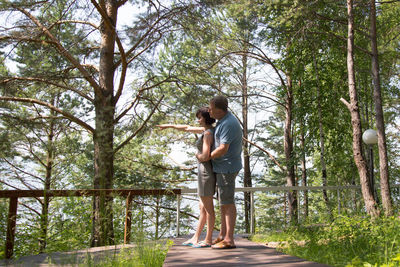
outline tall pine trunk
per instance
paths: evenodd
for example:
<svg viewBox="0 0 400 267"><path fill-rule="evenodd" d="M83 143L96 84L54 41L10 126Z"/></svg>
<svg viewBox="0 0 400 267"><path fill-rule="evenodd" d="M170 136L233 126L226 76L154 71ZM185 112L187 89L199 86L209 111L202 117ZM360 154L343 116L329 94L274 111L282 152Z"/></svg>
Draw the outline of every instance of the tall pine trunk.
<svg viewBox="0 0 400 267"><path fill-rule="evenodd" d="M284 144L284 149L286 164L286 181L287 186L296 186L295 172L293 160L293 149L292 126L292 117L293 95L292 81L289 74L287 74L287 85L286 92L285 109ZM291 224L298 224L297 194L296 191L288 191L288 204L290 220Z"/></svg>
<svg viewBox="0 0 400 267"><path fill-rule="evenodd" d="M306 158L305 145L305 141L304 124L302 118L300 124L301 129L300 142L302 152L301 159L301 170L302 182L302 186L307 186L307 177ZM304 200L303 198L304 205L303 203L304 209L304 219L308 218L309 211L308 202L308 191L304 189Z"/></svg>
<svg viewBox="0 0 400 267"><path fill-rule="evenodd" d="M47 134L47 151L45 171L45 175L44 188L45 192L51 189L52 172L54 159L54 131L55 123L54 119L51 119L50 122ZM42 253L45 251L47 244L49 209L50 200L48 196L44 195L43 199L41 215L40 220L40 227L39 248L39 252ZM56 117L56 112L50 110L51 117ZM56 100L53 94L51 104L54 105Z"/></svg>
<svg viewBox="0 0 400 267"><path fill-rule="evenodd" d="M248 94L247 71L247 63L248 59L246 55L242 55L242 69L243 67L242 76L242 105L243 133L243 137L248 141ZM252 187L251 172L250 167L249 144L248 142L243 142L244 166L244 178L243 182L245 187ZM250 233L250 220L252 219L250 215L251 204L250 201L250 192L244 192L244 199L245 221L245 228L247 233Z"/></svg>
<svg viewBox="0 0 400 267"><path fill-rule="evenodd" d="M380 180L382 204L386 216L390 216L393 215L393 209L391 197L390 193L389 178L388 161L386 140L385 129L384 117L383 113L381 91L379 70L379 66L377 42L376 17L376 11L375 0L370 0L370 18L371 22L370 29L371 42L372 54L372 63L371 70L373 78L374 96L376 125L378 134L379 166L380 164Z"/></svg>
<svg viewBox="0 0 400 267"><path fill-rule="evenodd" d="M327 186L327 172L325 160L325 136L323 126L323 121L321 101L321 90L319 80L319 73L315 56L315 52L313 55L313 59L314 67L316 75L317 91L317 100L318 116L319 124L320 146L320 156L322 175L322 186ZM333 215L331 210L330 208L327 190L323 189L323 198L328 212L331 219L333 219Z"/></svg>
<svg viewBox="0 0 400 267"><path fill-rule="evenodd" d="M94 146L94 181L93 185L95 189L109 189L113 188L113 164L114 156L113 147L114 125L115 106L113 94L114 94L114 63L115 31L105 24L103 17L100 26L101 37L99 78L100 92L95 94L95 112L96 116L95 123L95 132L93 136ZM93 224L91 246L101 246L114 244L113 217L112 203L114 198L103 195L93 198ZM115 28L117 15L117 1L113 0L100 1L100 6L106 14L108 20Z"/></svg>
<svg viewBox="0 0 400 267"><path fill-rule="evenodd" d="M342 100L347 106L350 112L353 132L353 156L359 173L362 192L363 197L366 209L369 215L373 217L379 217L379 210L377 209L375 200L371 192L368 180L369 175L366 161L364 157L362 142L362 135L360 114L355 80L354 65L354 56L353 52L354 46L354 31L353 0L347 0L348 16L348 30L347 53L348 82L350 99L350 103L348 103L342 99Z"/></svg>

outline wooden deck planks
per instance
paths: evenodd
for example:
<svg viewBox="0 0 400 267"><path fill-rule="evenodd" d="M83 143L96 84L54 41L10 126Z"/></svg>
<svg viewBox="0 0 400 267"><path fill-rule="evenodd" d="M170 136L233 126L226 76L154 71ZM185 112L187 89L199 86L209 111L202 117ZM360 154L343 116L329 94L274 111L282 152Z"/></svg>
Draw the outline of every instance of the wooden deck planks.
<svg viewBox="0 0 400 267"><path fill-rule="evenodd" d="M215 267L224 266L236 267L243 266L294 267L306 266L315 267L327 267L327 265L311 262L292 256L280 253L273 248L269 248L263 245L252 242L245 238L237 236L235 240L237 248L233 249L219 250L208 248L194 248L181 245L188 238L186 237L176 238L173 245L168 252L166 259L163 266L165 267L186 266L194 267L201 266L211 266Z"/></svg>

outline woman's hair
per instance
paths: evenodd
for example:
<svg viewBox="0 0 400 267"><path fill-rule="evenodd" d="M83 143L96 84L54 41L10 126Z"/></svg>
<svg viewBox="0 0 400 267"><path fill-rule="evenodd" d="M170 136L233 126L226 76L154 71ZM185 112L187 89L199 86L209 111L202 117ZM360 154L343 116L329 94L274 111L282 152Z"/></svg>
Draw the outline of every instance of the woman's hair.
<svg viewBox="0 0 400 267"><path fill-rule="evenodd" d="M216 120L215 119L210 117L209 111L208 107L202 107L198 109L196 113L196 117L199 118L199 116L201 116L205 119L205 123L208 125L212 125Z"/></svg>

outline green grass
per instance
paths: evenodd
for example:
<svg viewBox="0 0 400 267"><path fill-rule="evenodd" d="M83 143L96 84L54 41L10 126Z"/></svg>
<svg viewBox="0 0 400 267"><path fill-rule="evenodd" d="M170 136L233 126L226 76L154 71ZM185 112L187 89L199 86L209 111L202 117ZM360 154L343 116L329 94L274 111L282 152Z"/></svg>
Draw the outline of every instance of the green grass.
<svg viewBox="0 0 400 267"><path fill-rule="evenodd" d="M108 267L159 267L163 265L166 255L170 246L172 246L173 241L169 240L165 243L155 242L142 242L138 243L134 249L127 249L123 250L119 253L112 257L105 258L99 262L95 262L93 258L89 255L84 263L78 266L91 266L96 267L101 266Z"/></svg>
<svg viewBox="0 0 400 267"><path fill-rule="evenodd" d="M342 217L338 217L330 225L318 227L311 227L307 228L303 227L290 228L282 232L273 232L262 235L253 236L252 240L258 242L285 241L285 244L278 248L282 252L308 260L327 264L333 266L360 267L376 266L383 267L385 266L390 267L400 266L400 219L396 217L386 218L381 218L374 220L367 218L358 217L354 218ZM297 241L306 241L299 244Z"/></svg>

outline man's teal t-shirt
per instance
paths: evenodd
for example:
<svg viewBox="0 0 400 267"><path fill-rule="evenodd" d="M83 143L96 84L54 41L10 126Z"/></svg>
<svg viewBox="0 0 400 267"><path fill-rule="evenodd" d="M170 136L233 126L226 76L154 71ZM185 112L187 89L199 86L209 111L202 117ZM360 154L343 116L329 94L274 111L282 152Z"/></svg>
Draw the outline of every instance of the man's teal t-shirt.
<svg viewBox="0 0 400 267"><path fill-rule="evenodd" d="M241 170L242 166L241 154L242 150L242 129L239 122L235 116L228 112L222 119L217 122L214 133L214 141L213 150L218 147L222 144L229 144L229 148L226 154L221 157L213 159L212 162L214 172L219 173L235 173Z"/></svg>

